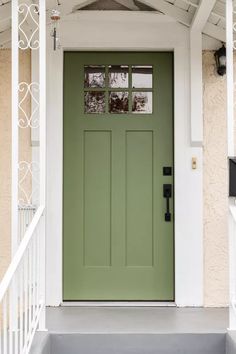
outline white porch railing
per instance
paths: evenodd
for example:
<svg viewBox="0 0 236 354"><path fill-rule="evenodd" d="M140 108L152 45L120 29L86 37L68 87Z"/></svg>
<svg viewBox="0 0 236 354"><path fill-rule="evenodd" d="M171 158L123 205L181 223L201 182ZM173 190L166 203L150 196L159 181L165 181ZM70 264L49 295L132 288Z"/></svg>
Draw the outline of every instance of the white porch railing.
<svg viewBox="0 0 236 354"><path fill-rule="evenodd" d="M37 207L33 205L29 205L25 206L19 206L18 209L18 240L17 244L19 245L23 238L29 226L32 221L36 211Z"/></svg>
<svg viewBox="0 0 236 354"><path fill-rule="evenodd" d="M44 252L43 238L44 232L44 207L40 206L27 230L23 239L0 285L0 354L11 354L28 353L35 333L38 327L41 313L44 309L45 305L44 286L44 267L41 266L41 259L44 259L42 252Z"/></svg>

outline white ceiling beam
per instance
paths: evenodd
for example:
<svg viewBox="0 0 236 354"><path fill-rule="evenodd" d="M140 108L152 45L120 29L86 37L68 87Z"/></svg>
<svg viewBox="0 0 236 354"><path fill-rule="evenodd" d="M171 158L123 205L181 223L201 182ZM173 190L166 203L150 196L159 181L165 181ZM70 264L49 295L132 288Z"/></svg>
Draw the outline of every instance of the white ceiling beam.
<svg viewBox="0 0 236 354"><path fill-rule="evenodd" d="M221 18L225 20L225 10L222 15L222 10L220 15L217 11L217 10L219 7L218 3L216 1L216 3L211 13L213 15L219 17L217 18ZM183 0L187 3L192 6L196 8L198 8L198 0ZM194 2L195 1L197 2Z"/></svg>
<svg viewBox="0 0 236 354"><path fill-rule="evenodd" d="M226 7L225 3L218 1L217 1L214 7L214 13L218 14L219 15L224 17L225 19L226 15Z"/></svg>
<svg viewBox="0 0 236 354"><path fill-rule="evenodd" d="M195 13L190 27L192 31L198 31L202 32L204 27L205 26L210 15L215 5L216 1L217 0L201 0L199 5Z"/></svg>
<svg viewBox="0 0 236 354"><path fill-rule="evenodd" d="M202 76L202 34L205 27L207 23L209 17L215 5L216 0L201 0L198 7L195 12L193 19L190 26L190 109L191 131L191 142L192 146L202 146L203 138L203 99Z"/></svg>
<svg viewBox="0 0 236 354"><path fill-rule="evenodd" d="M212 24L208 22L207 22L203 30L203 33L213 38L217 39L222 42L225 42L226 40L226 31L222 28L219 26Z"/></svg>
<svg viewBox="0 0 236 354"><path fill-rule="evenodd" d="M167 15L173 18L177 21L185 25L190 26L191 23L193 18L193 14L175 6L172 4L164 0L142 0L143 3L152 7L158 11L162 12Z"/></svg>
<svg viewBox="0 0 236 354"><path fill-rule="evenodd" d="M7 3L5 4L0 6L0 21L4 21L4 20L12 18L11 17L11 3Z"/></svg>
<svg viewBox="0 0 236 354"><path fill-rule="evenodd" d="M174 18L178 21L188 26L192 25L192 29L194 29L193 24L193 16L195 19L195 21L199 21L202 10L203 12L203 6L201 9L201 13L198 9L197 12L198 14L193 15L172 5L171 4L161 0L144 0L143 2L170 16ZM205 9L204 18L202 16L201 23L197 22L202 25L204 22L201 32L209 36L221 41L225 41L225 30L206 21L209 17L211 10L214 8L216 0L201 0L200 7L204 3L208 9L204 5Z"/></svg>
<svg viewBox="0 0 236 354"><path fill-rule="evenodd" d="M5 44L10 42L11 40L11 29L9 29L5 31L0 33L0 46L4 46Z"/></svg>

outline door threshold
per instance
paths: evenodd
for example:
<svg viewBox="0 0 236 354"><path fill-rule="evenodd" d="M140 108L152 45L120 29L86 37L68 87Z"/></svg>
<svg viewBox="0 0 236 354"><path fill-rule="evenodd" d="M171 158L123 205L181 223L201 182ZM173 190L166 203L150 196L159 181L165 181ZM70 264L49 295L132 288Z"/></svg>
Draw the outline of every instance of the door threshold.
<svg viewBox="0 0 236 354"><path fill-rule="evenodd" d="M176 307L176 303L174 302L169 302L149 301L63 301L61 304L62 307Z"/></svg>

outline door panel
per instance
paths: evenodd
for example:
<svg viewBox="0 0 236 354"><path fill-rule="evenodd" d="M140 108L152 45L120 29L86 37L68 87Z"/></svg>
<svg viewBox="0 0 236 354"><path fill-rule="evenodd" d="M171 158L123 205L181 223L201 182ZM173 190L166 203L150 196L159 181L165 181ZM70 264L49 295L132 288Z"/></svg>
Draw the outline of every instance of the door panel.
<svg viewBox="0 0 236 354"><path fill-rule="evenodd" d="M147 131L128 131L126 134L126 256L127 254L126 263L127 266L153 266L153 132Z"/></svg>
<svg viewBox="0 0 236 354"><path fill-rule="evenodd" d="M99 131L85 131L84 134L84 190L84 266L110 266L111 262L111 254L110 250L111 242L111 132Z"/></svg>
<svg viewBox="0 0 236 354"><path fill-rule="evenodd" d="M174 300L173 209L173 198L169 201L172 218L170 222L165 222L166 201L163 197L163 184L173 184L173 176L163 176L163 166L173 166L173 53L104 53L66 52L64 60L64 178L63 191L64 195L63 278L63 300Z"/></svg>

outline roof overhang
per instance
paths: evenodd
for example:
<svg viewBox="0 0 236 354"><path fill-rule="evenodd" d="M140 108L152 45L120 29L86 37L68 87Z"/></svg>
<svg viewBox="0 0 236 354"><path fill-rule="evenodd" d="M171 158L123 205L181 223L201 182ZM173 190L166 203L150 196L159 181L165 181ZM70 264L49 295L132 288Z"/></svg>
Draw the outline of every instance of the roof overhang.
<svg viewBox="0 0 236 354"><path fill-rule="evenodd" d="M73 13L87 11L117 10L142 12L162 13L172 18L181 24L188 27L193 31L198 31L211 37L221 41L225 41L225 30L226 26L225 13L225 0L47 0L47 9L49 14L52 9L59 8L61 13L61 17L64 18ZM11 25L11 0L0 0L0 46L5 46L11 42L11 33L10 29ZM37 2L39 0L24 0L24 2L31 3Z"/></svg>

